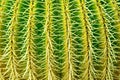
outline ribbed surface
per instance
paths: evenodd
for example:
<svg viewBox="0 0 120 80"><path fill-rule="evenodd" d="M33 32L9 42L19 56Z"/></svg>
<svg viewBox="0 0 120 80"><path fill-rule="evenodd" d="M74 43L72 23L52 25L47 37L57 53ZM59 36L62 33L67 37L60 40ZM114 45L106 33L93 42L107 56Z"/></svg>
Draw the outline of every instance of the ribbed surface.
<svg viewBox="0 0 120 80"><path fill-rule="evenodd" d="M120 0L0 0L0 80L120 80Z"/></svg>

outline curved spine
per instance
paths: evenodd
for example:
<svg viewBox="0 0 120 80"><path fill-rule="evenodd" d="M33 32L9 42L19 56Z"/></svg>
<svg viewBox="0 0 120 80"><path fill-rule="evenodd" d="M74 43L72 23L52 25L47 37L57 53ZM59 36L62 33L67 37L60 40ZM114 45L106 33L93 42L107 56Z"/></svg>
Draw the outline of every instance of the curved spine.
<svg viewBox="0 0 120 80"><path fill-rule="evenodd" d="M24 57L26 57L27 61L25 62L27 62L25 71L23 76L25 79L25 76L28 72L28 78L26 79L31 80L37 80L36 66L35 61L36 61L35 52L34 36L35 21L35 7L36 3L35 5L36 0L30 0L29 9L29 16L28 21L26 27L27 25L26 38L25 42L26 46L26 51Z"/></svg>
<svg viewBox="0 0 120 80"><path fill-rule="evenodd" d="M116 36L115 34L116 39L112 42L116 43L118 43L113 46L114 50L114 53L116 57L115 56L115 60L114 63L115 61L114 67L115 65L113 76L114 79L119 80L120 76L120 71L119 73L120 67L119 63L120 65L120 54L119 56L120 52L117 50L120 50L120 46L119 48L120 44L120 16L119 7L117 1L118 0L110 0L110 5L114 13L113 18L114 16L113 20L115 24L115 26L114 26L116 30L116 34L115 32ZM119 65L116 65L117 64Z"/></svg>
<svg viewBox="0 0 120 80"><path fill-rule="evenodd" d="M69 79L67 80L72 80L73 74L72 66L71 59L71 47L72 49L71 43L72 45L71 40L71 28L70 19L68 6L69 2L68 0L62 0L62 6L63 10L62 8L63 12L63 21L64 27L65 41L65 75L64 80Z"/></svg>
<svg viewBox="0 0 120 80"><path fill-rule="evenodd" d="M104 59L103 66L105 68L103 68L101 80L106 80L104 79L109 80L113 80L111 68L111 65L113 65L112 61L113 62L111 55L112 51L111 53L112 50L110 49L112 48L110 39L109 38L109 31L106 19L105 20L105 15L102 9L102 7L100 3L100 0L95 0L95 4L96 3L99 14L99 16L102 28L101 29L102 34L103 36L101 38L102 42L103 40L102 48L104 49L103 52L103 61Z"/></svg>
<svg viewBox="0 0 120 80"><path fill-rule="evenodd" d="M48 80L53 80L54 78L52 70L52 66L51 68L52 64L51 66L51 60L50 62L51 57L53 54L53 48L51 36L51 23L52 25L51 18L51 0L47 0L45 1L46 15L46 19L44 31L46 36L45 38L46 42L45 40L46 44L45 43L46 51L46 75Z"/></svg>
<svg viewBox="0 0 120 80"><path fill-rule="evenodd" d="M16 27L18 24L18 16L19 8L20 0L16 0L14 4L13 15L10 21L9 29L8 30L10 31L9 36L9 41L8 46L9 44L8 48L6 52L7 52L7 55L5 54L3 55L4 57L2 58L5 58L5 56L4 55L8 56L9 56L9 57L6 68L7 68L7 70L4 74L4 75L8 73L10 73L9 76L9 80L19 80L19 75L17 69L18 64L17 63L18 60L17 59L18 57L16 53L16 49L15 49L17 45L16 46L16 42L15 37L16 39L15 35L16 31Z"/></svg>
<svg viewBox="0 0 120 80"><path fill-rule="evenodd" d="M88 16L86 8L85 1L83 0L79 0L81 1L78 0L80 10L81 10L81 19L83 27L83 32L82 30L83 34L83 36L82 34L84 49L83 48L84 55L84 59L83 64L84 62L85 71L83 71L83 74L81 75L83 75L81 79L82 80L94 80L95 75L94 70L92 58L93 55L91 54L93 53L91 39L91 32L92 34L91 29L92 28L88 20Z"/></svg>

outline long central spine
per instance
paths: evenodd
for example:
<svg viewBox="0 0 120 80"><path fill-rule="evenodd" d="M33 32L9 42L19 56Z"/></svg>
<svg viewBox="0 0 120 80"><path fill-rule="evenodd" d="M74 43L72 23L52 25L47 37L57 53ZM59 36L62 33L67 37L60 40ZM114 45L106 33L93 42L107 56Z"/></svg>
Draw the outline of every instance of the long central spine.
<svg viewBox="0 0 120 80"><path fill-rule="evenodd" d="M27 60L26 63L27 61L26 69L24 75L23 76L24 78L27 73L28 73L28 78L26 79L31 80L37 80L36 69L36 65L34 61L36 60L35 57L35 50L34 39L34 35L35 21L35 0L30 0L29 11L29 17L27 23L26 39L25 41L26 45L26 51L25 56Z"/></svg>
<svg viewBox="0 0 120 80"><path fill-rule="evenodd" d="M16 0L13 6L14 6L13 11L13 16L12 16L10 21L9 24L10 22L9 26L9 30L8 28L9 32L8 30L9 34L9 40L7 48L8 51L6 53L8 54L4 54L9 57L8 61L6 65L8 65L6 67L7 69L5 73L4 72L5 75L9 73L10 73L9 78L9 80L19 80L19 78L17 77L19 77L17 69L17 59L18 57L16 53L16 45L17 47L16 42L16 27L18 24L18 18L19 6L20 0ZM3 58L5 58L4 56Z"/></svg>
<svg viewBox="0 0 120 80"><path fill-rule="evenodd" d="M81 19L83 27L83 34L82 39L83 37L84 50L83 48L84 55L84 59L83 64L84 62L85 72L84 70L83 75L81 79L84 80L94 80L94 76L93 78L94 74L94 70L92 58L92 52L93 54L91 39L91 33L92 35L91 31L92 33L91 28L92 28L88 20L89 19L88 16L86 8L87 9L85 2L86 3L84 0L79 0L81 1L78 1L81 12Z"/></svg>
<svg viewBox="0 0 120 80"><path fill-rule="evenodd" d="M66 54L65 61L66 62L65 69L66 73L64 79L64 80L69 79L67 80L72 80L72 74L73 76L72 72L73 70L72 69L71 56L71 46L72 48L71 43L71 26L70 21L69 10L68 6L69 2L68 0L62 0L63 13L63 17L64 29L65 33L64 31L65 35L65 56Z"/></svg>
<svg viewBox="0 0 120 80"><path fill-rule="evenodd" d="M111 67L113 64L112 65L111 51L112 51L111 48L112 48L110 39L109 38L109 32L110 34L108 27L104 12L103 11L102 7L100 3L100 0L95 0L99 14L99 17L102 28L101 29L101 34L104 36L101 36L101 40L103 41L102 45L103 51L103 58L104 56L103 60L104 59L103 63L103 67L104 67L102 72L102 76L101 80L113 80L111 69Z"/></svg>
<svg viewBox="0 0 120 80"><path fill-rule="evenodd" d="M46 36L45 40L46 38L46 67L47 73L46 76L47 74L47 79L49 80L53 80L52 72L51 63L50 59L52 54L53 54L53 49L51 37L51 0L47 0L45 1L46 11L46 20L45 27L44 31L45 31Z"/></svg>

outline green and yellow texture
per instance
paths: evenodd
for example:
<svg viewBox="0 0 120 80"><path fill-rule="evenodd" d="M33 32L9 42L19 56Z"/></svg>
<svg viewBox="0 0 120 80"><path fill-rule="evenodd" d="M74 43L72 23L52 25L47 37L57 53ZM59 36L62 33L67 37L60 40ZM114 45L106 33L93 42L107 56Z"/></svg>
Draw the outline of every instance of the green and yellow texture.
<svg viewBox="0 0 120 80"><path fill-rule="evenodd" d="M0 0L0 80L120 80L120 0Z"/></svg>

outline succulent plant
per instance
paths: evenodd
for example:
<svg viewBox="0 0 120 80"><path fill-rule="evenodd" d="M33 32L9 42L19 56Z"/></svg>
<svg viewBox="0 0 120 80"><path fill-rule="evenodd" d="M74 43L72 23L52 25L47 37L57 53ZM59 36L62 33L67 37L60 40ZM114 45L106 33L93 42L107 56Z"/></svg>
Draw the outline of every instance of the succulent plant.
<svg viewBox="0 0 120 80"><path fill-rule="evenodd" d="M120 80L120 0L0 0L0 80Z"/></svg>

